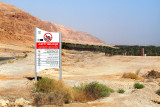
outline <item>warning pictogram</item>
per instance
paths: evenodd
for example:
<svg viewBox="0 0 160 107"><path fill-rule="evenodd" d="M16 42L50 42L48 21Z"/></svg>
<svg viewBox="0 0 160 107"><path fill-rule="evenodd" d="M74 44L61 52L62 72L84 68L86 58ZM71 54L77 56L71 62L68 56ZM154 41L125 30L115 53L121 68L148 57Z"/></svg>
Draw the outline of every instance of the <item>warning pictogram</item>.
<svg viewBox="0 0 160 107"><path fill-rule="evenodd" d="M52 40L52 34L50 33L45 33L44 35L44 39L47 43L48 42Z"/></svg>

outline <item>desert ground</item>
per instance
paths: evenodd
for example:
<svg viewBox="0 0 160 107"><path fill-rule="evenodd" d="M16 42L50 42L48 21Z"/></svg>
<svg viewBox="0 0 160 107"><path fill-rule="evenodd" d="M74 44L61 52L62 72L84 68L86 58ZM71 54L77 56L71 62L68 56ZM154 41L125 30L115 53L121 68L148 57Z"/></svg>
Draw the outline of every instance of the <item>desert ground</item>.
<svg viewBox="0 0 160 107"><path fill-rule="evenodd" d="M107 97L90 102L84 103L79 103L67 104L63 106L70 107L109 107L152 107L159 107L160 105L155 102L159 102L160 97L154 92L159 89L160 85L160 79L146 79L142 76L154 69L156 71L160 71L160 56L144 56L146 57L138 56L107 56L106 57L104 53L96 52L83 51L67 50L62 49L62 72L63 70L62 77L63 81L70 86L74 86L83 83L88 83L93 81L97 81L106 85L111 88L115 90L115 91L121 88L125 90L125 94L120 94L116 92L112 93L109 97ZM7 99L12 101L18 98L23 98L31 102L32 102L32 95L33 85L35 81L27 79L29 77L34 77L34 49L30 47L18 47L14 45L10 44L11 45L0 45L0 57L12 57L14 52L16 52L16 55L23 55L26 51L28 56L22 59L14 59L14 63L9 63L9 60L1 61L0 62L0 99ZM59 69L47 69L38 73L38 76L43 77L48 77L53 78L59 80ZM143 77L137 80L124 78L122 78L124 73L137 73L138 71L138 76ZM140 89L134 89L133 84L138 82L144 84L146 88Z"/></svg>

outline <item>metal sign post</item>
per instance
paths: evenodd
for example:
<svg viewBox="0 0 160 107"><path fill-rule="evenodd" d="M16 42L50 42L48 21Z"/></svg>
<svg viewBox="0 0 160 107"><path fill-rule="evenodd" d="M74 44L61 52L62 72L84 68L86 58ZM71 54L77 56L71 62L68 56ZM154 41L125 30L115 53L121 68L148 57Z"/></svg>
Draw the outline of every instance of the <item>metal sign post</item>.
<svg viewBox="0 0 160 107"><path fill-rule="evenodd" d="M61 52L62 48L62 44L61 40L62 42L61 38L61 34L60 32L59 39L59 52L60 50L59 55L59 63L60 61L59 66L59 80L62 80L62 62L61 64L62 60L61 56L62 54L62 50Z"/></svg>
<svg viewBox="0 0 160 107"><path fill-rule="evenodd" d="M37 69L36 65L37 67L37 62L36 61L37 57L36 54L37 54L36 49L37 45L36 47L36 41L37 37L36 39L37 35L37 28L35 26L35 81L37 81Z"/></svg>
<svg viewBox="0 0 160 107"><path fill-rule="evenodd" d="M61 81L62 79L62 69L61 64L62 66L61 61L61 33L52 32L48 32L35 27L35 79L37 82L37 72L39 72L46 69L53 68L59 68L59 77Z"/></svg>

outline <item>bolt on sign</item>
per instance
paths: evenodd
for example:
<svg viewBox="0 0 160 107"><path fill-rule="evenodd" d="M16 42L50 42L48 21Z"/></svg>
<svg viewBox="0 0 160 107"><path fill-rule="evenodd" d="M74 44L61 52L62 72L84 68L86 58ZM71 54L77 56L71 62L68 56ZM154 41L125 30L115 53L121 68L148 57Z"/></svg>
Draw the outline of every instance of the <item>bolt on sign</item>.
<svg viewBox="0 0 160 107"><path fill-rule="evenodd" d="M57 32L48 32L35 27L35 80L37 80L37 72L39 72L45 69L54 68L59 68L60 72L60 80L62 79L62 75L61 60L61 33Z"/></svg>

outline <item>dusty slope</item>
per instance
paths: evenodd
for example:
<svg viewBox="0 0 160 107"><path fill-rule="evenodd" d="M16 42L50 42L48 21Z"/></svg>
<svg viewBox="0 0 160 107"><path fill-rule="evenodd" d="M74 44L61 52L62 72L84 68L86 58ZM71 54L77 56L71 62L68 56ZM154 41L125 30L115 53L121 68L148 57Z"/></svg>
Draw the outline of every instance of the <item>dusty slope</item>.
<svg viewBox="0 0 160 107"><path fill-rule="evenodd" d="M1 2L0 3L0 38L1 36L0 43L2 43L24 45L30 45L28 46L34 45L34 28L35 26L47 31L56 32L62 32L62 40L66 42L80 43L87 44L93 44L102 45L106 45L104 42L97 38L91 35L84 32L77 31L69 28L65 26L53 23L47 22L48 21L43 21L33 16L28 13L13 6L12 5Z"/></svg>

